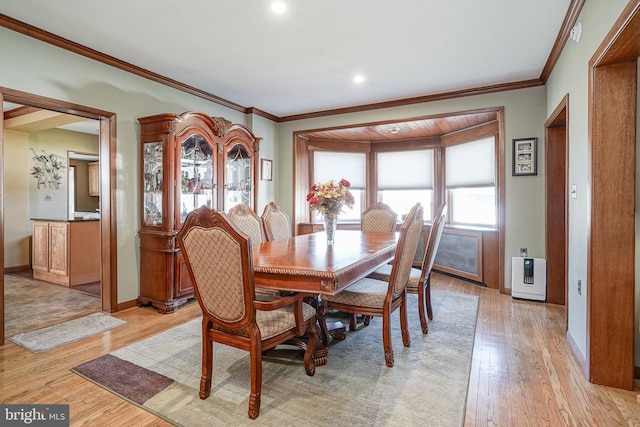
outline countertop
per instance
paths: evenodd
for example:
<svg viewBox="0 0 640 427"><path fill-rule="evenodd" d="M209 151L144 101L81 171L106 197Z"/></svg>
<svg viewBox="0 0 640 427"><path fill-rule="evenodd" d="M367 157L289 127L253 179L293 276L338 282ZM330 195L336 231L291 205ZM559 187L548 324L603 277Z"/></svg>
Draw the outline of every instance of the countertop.
<svg viewBox="0 0 640 427"><path fill-rule="evenodd" d="M88 219L78 218L70 220L71 219L58 219L38 218L30 218L31 220L36 221L57 222L83 222L98 221L101 219L97 218L92 218Z"/></svg>

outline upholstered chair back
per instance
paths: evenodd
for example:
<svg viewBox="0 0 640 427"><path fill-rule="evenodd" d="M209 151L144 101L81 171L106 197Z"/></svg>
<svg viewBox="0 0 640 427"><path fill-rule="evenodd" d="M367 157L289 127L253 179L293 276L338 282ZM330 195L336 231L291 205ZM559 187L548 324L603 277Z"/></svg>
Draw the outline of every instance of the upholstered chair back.
<svg viewBox="0 0 640 427"><path fill-rule="evenodd" d="M264 235L263 226L261 218L257 216L253 209L243 204L238 204L229 210L228 215L229 217L237 227L251 238L251 244L261 243L265 240Z"/></svg>
<svg viewBox="0 0 640 427"><path fill-rule="evenodd" d="M430 231L422 267L422 271L426 274L430 273L434 264L442 234L447 213L447 207L446 202L440 205Z"/></svg>
<svg viewBox="0 0 640 427"><path fill-rule="evenodd" d="M381 202L378 202L368 207L361 215L361 227L362 231L373 232L394 232L396 228L397 214L391 208L391 207Z"/></svg>
<svg viewBox="0 0 640 427"><path fill-rule="evenodd" d="M177 237L190 271L195 292L204 314L211 319L216 327L240 329L253 321L254 313L252 306L255 292L252 274L246 274L252 270L252 254L250 242L240 232L225 213L204 206L196 210L196 215L189 215Z"/></svg>
<svg viewBox="0 0 640 427"><path fill-rule="evenodd" d="M286 239L292 237L291 223L288 216L280 206L273 202L270 202L265 208L261 217L262 219L267 241Z"/></svg>
<svg viewBox="0 0 640 427"><path fill-rule="evenodd" d="M419 203L412 207L400 229L400 234L395 254L394 261L390 278L389 291L392 292L392 299L394 299L403 293L408 281L414 258L418 245L422 231L424 214L422 206Z"/></svg>

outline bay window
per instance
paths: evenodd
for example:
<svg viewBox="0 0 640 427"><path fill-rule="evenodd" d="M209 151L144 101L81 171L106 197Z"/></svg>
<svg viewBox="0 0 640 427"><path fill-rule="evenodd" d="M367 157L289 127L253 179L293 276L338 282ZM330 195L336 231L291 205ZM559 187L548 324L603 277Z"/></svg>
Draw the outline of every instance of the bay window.
<svg viewBox="0 0 640 427"><path fill-rule="evenodd" d="M486 226L491 227L497 226L496 185L496 170L495 137L489 137L445 147L445 185L449 207L449 222L453 225Z"/></svg>
<svg viewBox="0 0 640 427"><path fill-rule="evenodd" d="M345 179L351 183L350 192L353 194L355 201L352 209L345 209L338 217L339 222L348 222L359 221L361 212L365 209L366 183L366 153L362 152L345 152L323 151L315 150L313 153L313 183L323 183L333 180L337 183L342 179ZM315 212L314 220L320 222L322 219L319 213Z"/></svg>
<svg viewBox="0 0 640 427"><path fill-rule="evenodd" d="M388 142L309 140L299 139L296 153L297 165L303 173L299 175L294 187L301 203L296 205L298 222L321 223L321 218L316 210L310 213L305 197L311 185L344 178L352 183L350 190L356 200L353 209L345 209L338 219L342 223L359 223L361 213L369 205L376 202L382 202L390 206L397 214L400 220L418 202L423 206L425 222L430 222L438 205L446 200L448 206L447 225L488 229L498 229L499 170L497 125L492 123L469 132L458 133L438 138Z"/></svg>
<svg viewBox="0 0 640 427"><path fill-rule="evenodd" d="M377 179L378 201L388 204L402 219L416 202L420 202L424 209L424 218L432 218L433 213L434 171L434 149L429 149L420 150L385 152L377 152Z"/></svg>

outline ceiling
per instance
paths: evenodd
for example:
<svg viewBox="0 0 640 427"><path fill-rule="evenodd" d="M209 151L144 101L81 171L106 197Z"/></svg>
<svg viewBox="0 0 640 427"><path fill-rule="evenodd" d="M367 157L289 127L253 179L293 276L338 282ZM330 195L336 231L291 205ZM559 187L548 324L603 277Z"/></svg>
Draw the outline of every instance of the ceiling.
<svg viewBox="0 0 640 427"><path fill-rule="evenodd" d="M122 0L22 0L0 2L0 13L120 60L246 108L254 108L279 118L335 109L347 108L477 88L539 79L556 41L572 0L405 0L398 2L375 0L285 0L287 11L282 14L272 13L270 0L182 0L156 0L149 2ZM354 83L353 78L357 74L364 76L364 83Z"/></svg>
<svg viewBox="0 0 640 427"><path fill-rule="evenodd" d="M36 132L54 128L95 135L99 135L99 121L88 119L82 117L34 107L29 107L8 102L3 102L3 106L4 118L3 127L10 130L26 132Z"/></svg>

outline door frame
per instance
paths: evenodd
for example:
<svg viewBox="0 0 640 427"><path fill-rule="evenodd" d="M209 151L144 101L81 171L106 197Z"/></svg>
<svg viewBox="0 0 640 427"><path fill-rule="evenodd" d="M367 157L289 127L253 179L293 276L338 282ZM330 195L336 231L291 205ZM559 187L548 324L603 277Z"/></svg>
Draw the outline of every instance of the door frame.
<svg viewBox="0 0 640 427"><path fill-rule="evenodd" d="M102 310L108 312L114 312L118 311L117 294L117 236L115 159L116 155L116 114L106 111L6 88L0 86L0 102L4 101L23 105L36 107L100 121L99 142L100 174L100 210L101 264L101 296ZM0 161L0 318L0 346L5 342L4 328L5 317L4 290L4 164ZM4 153L4 115L0 115L0 152Z"/></svg>
<svg viewBox="0 0 640 427"><path fill-rule="evenodd" d="M593 383L630 390L634 389L634 334L636 323L634 311L635 299L635 209L637 122L638 58L640 54L640 0L636 0L629 3L589 61L588 144L589 167L588 200L587 280L586 363L587 377Z"/></svg>
<svg viewBox="0 0 640 427"><path fill-rule="evenodd" d="M569 115L569 96L567 93L545 123L545 198L546 202L545 215L545 251L547 262L547 302L567 306L568 260L568 195L569 141L568 137ZM568 307L565 311L565 331L568 326Z"/></svg>

